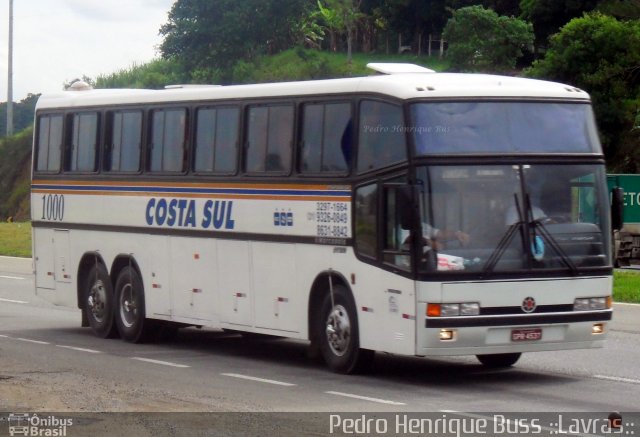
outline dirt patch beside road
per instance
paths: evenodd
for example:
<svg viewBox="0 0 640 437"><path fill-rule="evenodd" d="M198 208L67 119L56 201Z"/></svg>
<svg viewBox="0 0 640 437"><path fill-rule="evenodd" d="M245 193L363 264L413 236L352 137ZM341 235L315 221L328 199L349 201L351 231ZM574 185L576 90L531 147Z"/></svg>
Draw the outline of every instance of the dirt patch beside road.
<svg viewBox="0 0 640 437"><path fill-rule="evenodd" d="M150 388L133 387L120 381L97 379L87 375L79 374L63 368L50 368L46 369L14 360L6 356L2 356L3 367L0 371L0 411L14 411L37 412L41 411L70 412L170 412L219 411L212 399L184 398Z"/></svg>

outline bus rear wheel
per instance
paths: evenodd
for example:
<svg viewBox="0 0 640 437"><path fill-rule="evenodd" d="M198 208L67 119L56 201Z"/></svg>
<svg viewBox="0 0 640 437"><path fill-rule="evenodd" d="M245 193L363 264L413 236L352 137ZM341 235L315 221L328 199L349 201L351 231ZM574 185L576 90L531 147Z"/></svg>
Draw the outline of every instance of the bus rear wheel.
<svg viewBox="0 0 640 437"><path fill-rule="evenodd" d="M333 299L330 292L326 295L322 305L320 315L317 320L315 337L319 342L320 351L329 368L334 372L347 374L366 371L370 366L374 357L374 351L359 348L359 332L356 311L352 296L344 286L336 285L333 289Z"/></svg>
<svg viewBox="0 0 640 437"><path fill-rule="evenodd" d="M114 308L115 306L113 289L110 278L105 267L101 264L97 264L92 267L87 276L84 295L83 310L89 325L96 336L103 338L112 338L117 336L117 330L114 320Z"/></svg>
<svg viewBox="0 0 640 437"><path fill-rule="evenodd" d="M150 320L146 319L144 290L142 281L139 275L135 269L128 266L123 269L118 276L115 287L116 303L116 310L115 319L118 330L122 338L126 341L134 343L140 343L148 340L150 332L152 329Z"/></svg>
<svg viewBox="0 0 640 437"><path fill-rule="evenodd" d="M477 359L486 367L491 368L505 368L513 366L517 362L521 356L521 353L506 353L504 354L498 354L476 355Z"/></svg>

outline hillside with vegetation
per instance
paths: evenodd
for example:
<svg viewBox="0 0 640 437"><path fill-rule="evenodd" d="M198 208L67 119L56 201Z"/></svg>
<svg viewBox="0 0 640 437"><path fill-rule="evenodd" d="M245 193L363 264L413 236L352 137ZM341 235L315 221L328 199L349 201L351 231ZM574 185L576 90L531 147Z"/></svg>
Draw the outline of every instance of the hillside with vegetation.
<svg viewBox="0 0 640 437"><path fill-rule="evenodd" d="M29 127L9 138L0 139L0 220L4 221L9 220L21 221L29 219L30 170L31 154L31 146L33 129Z"/></svg>
<svg viewBox="0 0 640 437"><path fill-rule="evenodd" d="M610 172L637 173L640 169L640 82L640 0L575 0L568 2L547 0L176 0L159 30L163 38L158 59L94 78L82 78L98 88L160 88L172 84L206 83L225 84L348 77L368 74L365 67L367 62L409 62L424 65L437 71L483 72L527 76L563 82L582 88L591 94ZM0 143L0 219L28 217L29 130ZM20 121L16 130L25 128L31 122L36 95L17 104ZM4 115L0 120L0 134L4 133Z"/></svg>

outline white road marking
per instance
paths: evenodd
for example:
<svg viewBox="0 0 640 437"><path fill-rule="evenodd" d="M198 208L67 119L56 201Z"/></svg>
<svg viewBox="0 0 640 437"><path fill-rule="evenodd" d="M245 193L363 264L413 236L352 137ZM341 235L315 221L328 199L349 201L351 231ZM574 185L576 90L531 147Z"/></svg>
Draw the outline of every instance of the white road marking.
<svg viewBox="0 0 640 437"><path fill-rule="evenodd" d="M35 340L24 338L14 338L17 340L31 343L38 344L46 345L51 344L48 342Z"/></svg>
<svg viewBox="0 0 640 437"><path fill-rule="evenodd" d="M137 357L132 357L131 359L150 363L180 368L188 368L192 366L187 365L179 364L166 361L157 360L145 358Z"/></svg>
<svg viewBox="0 0 640 437"><path fill-rule="evenodd" d="M610 381L621 382L625 383L640 384L640 380L636 379L612 376L600 375L593 375L593 378L598 379Z"/></svg>
<svg viewBox="0 0 640 437"><path fill-rule="evenodd" d="M406 405L406 403L399 402L382 399L370 397L362 396L354 394L340 392L332 391L327 391L324 393L331 394L346 397L374 402L385 404L394 405Z"/></svg>
<svg viewBox="0 0 640 437"><path fill-rule="evenodd" d="M25 280L27 278L22 277L12 276L4 275L0 275L0 278L5 279Z"/></svg>
<svg viewBox="0 0 640 437"><path fill-rule="evenodd" d="M640 304L636 303L618 302L614 302L614 305L629 306L634 306L639 307L640 305Z"/></svg>
<svg viewBox="0 0 640 437"><path fill-rule="evenodd" d="M222 375L236 378L254 381L284 386L296 386L296 384L279 381L275 380L267 379L256 377L246 375L231 373L222 373Z"/></svg>
<svg viewBox="0 0 640 437"><path fill-rule="evenodd" d="M90 349L77 347L64 345L55 345L58 347L73 350L77 351L90 353L97 354L102 353L101 351Z"/></svg>
<svg viewBox="0 0 640 437"><path fill-rule="evenodd" d="M5 338L12 338L10 336L6 335L4 335L0 334L0 337Z"/></svg>
<svg viewBox="0 0 640 437"><path fill-rule="evenodd" d="M22 304L26 304L29 302L18 300L14 300L10 299L0 298L0 301L4 302L13 303Z"/></svg>

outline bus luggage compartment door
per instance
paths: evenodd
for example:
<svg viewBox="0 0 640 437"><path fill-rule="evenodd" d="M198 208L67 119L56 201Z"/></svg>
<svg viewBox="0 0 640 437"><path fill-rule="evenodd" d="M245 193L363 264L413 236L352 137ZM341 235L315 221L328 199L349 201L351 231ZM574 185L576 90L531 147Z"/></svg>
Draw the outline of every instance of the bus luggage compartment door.
<svg viewBox="0 0 640 437"><path fill-rule="evenodd" d="M253 301L251 283L250 255L249 242L233 240L219 240L217 244L218 248L219 288L221 309L220 314L221 321L231 324L247 326L253 326L252 305Z"/></svg>
<svg viewBox="0 0 640 437"><path fill-rule="evenodd" d="M54 255L55 277L55 281L61 283L69 283L72 281L71 270L69 265L70 243L68 230L54 230Z"/></svg>
<svg viewBox="0 0 640 437"><path fill-rule="evenodd" d="M36 242L34 255L35 269L35 280L37 289L55 289L54 248L54 233L52 229L38 228L34 227L34 241Z"/></svg>

